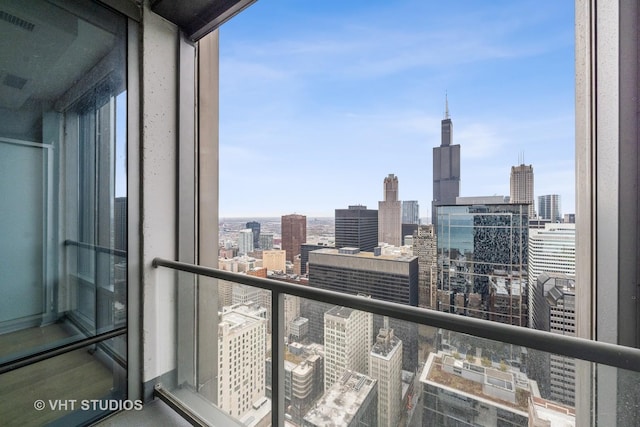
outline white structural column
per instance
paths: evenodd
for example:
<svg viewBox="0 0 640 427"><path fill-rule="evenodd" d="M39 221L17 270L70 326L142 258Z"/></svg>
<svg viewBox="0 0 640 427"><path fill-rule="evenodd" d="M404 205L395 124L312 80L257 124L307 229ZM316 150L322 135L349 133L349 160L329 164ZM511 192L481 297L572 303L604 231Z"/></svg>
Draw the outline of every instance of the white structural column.
<svg viewBox="0 0 640 427"><path fill-rule="evenodd" d="M176 98L178 29L152 12L145 5L143 9L142 46L140 77L140 121L145 125L140 127L140 183L141 193L140 232L142 292L142 342L143 378L145 399L150 397L154 383L159 381L164 374L169 375L176 367L175 351L166 351L175 347L176 330L174 294L175 288L172 272L162 272L152 267L153 257L176 257L176 171L177 111Z"/></svg>
<svg viewBox="0 0 640 427"><path fill-rule="evenodd" d="M197 200L198 222L198 263L204 266L217 267L218 239L209 236L218 236L218 210L219 190L218 186L219 154L219 39L218 29L198 41L198 124L197 128L198 154L198 181ZM198 330L198 350L197 357L199 392L215 403L217 392L217 376L218 356L217 352L218 334L218 287L215 279L201 277L199 280L197 308Z"/></svg>

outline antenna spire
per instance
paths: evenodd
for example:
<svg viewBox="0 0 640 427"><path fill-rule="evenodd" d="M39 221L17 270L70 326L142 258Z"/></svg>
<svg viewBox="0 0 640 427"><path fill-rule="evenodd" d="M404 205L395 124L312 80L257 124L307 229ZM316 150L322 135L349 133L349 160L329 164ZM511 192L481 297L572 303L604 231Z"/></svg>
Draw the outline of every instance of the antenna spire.
<svg viewBox="0 0 640 427"><path fill-rule="evenodd" d="M450 117L449 113L448 100L448 95L446 90L445 92L445 119L449 119Z"/></svg>

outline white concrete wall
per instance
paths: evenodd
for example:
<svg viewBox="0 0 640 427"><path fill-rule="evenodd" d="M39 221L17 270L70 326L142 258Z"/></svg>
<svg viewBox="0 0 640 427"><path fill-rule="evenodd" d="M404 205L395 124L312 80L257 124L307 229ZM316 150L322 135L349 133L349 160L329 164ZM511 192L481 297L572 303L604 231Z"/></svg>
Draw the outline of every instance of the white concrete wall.
<svg viewBox="0 0 640 427"><path fill-rule="evenodd" d="M152 12L145 6L143 13L141 59L141 80L140 84L141 102L141 190L142 194L141 221L143 323L142 328L143 382L147 382L176 368L175 350L175 293L174 272L163 268L155 269L150 265L154 257L174 259L176 255L176 214L177 100L177 57L178 31L176 27Z"/></svg>

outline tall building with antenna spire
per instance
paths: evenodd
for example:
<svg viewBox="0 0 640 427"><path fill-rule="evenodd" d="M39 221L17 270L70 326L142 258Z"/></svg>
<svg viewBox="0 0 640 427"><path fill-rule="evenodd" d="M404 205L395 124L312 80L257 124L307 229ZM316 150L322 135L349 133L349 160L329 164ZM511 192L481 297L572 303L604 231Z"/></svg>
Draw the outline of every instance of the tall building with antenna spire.
<svg viewBox="0 0 640 427"><path fill-rule="evenodd" d="M436 219L436 207L442 205L456 205L456 199L460 194L460 144L452 145L453 127L449 112L448 101L448 97L446 94L445 99L445 111L444 118L441 122L441 146L433 148L433 196L431 218L432 216L432 222L437 228Z"/></svg>

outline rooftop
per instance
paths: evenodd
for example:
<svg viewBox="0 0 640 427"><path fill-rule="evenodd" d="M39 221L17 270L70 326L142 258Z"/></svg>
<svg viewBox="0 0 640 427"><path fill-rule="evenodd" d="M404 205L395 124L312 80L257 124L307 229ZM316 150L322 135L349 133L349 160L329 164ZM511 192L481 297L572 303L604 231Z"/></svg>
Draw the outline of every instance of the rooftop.
<svg viewBox="0 0 640 427"><path fill-rule="evenodd" d="M530 400L531 409L537 419L547 421L554 427L574 427L576 422L575 417L575 409L544 399L536 397L532 397Z"/></svg>
<svg viewBox="0 0 640 427"><path fill-rule="evenodd" d="M511 411L516 411L524 415L528 412L528 400L530 396L530 392L516 386L514 403L486 394L483 390L483 383L471 380L455 374L447 372L443 369L443 365L452 364L459 368L466 364L474 371L483 371L488 383L494 385L500 383L508 389L510 383L513 390L514 385L522 385L520 381L510 372L484 367L479 358L474 357L472 362L459 360L448 354L441 352L437 354L431 353L420 377L420 383L430 383L458 395L471 397L476 400L481 401Z"/></svg>
<svg viewBox="0 0 640 427"><path fill-rule="evenodd" d="M266 320L259 315L267 311L265 309L256 305L237 304L235 305L223 308L222 319L221 325L223 323L228 324L231 329L241 328L249 324Z"/></svg>
<svg viewBox="0 0 640 427"><path fill-rule="evenodd" d="M252 407L240 420L244 426L249 427L259 426L264 424L265 419L270 415L272 406L271 404L271 400L266 397L262 397L257 401L253 403Z"/></svg>
<svg viewBox="0 0 640 427"><path fill-rule="evenodd" d="M354 254L340 253L338 249L326 248L321 248L323 249L318 249L312 252L314 254L319 254L332 255L344 257L352 257L368 259L377 259L391 261L408 262L418 258L417 256L409 255L385 254L380 255L376 256L373 252L367 252L361 251Z"/></svg>
<svg viewBox="0 0 640 427"><path fill-rule="evenodd" d="M350 308L341 306L336 306L331 309L325 313L325 315L336 316L334 317L345 318L349 318L354 310Z"/></svg>
<svg viewBox="0 0 640 427"><path fill-rule="evenodd" d="M304 420L317 426L340 425L348 425L365 401L368 396L376 385L377 381L366 375L351 371L347 371L322 397L309 412L305 415Z"/></svg>
<svg viewBox="0 0 640 427"><path fill-rule="evenodd" d="M400 346L401 340L393 334L393 330L387 330L383 328L378 335L377 339L373 346L371 350L371 354L380 357L384 358L389 359L394 351Z"/></svg>
<svg viewBox="0 0 640 427"><path fill-rule="evenodd" d="M310 320L304 317L296 317L292 322L292 324L297 325L302 325L308 322Z"/></svg>

